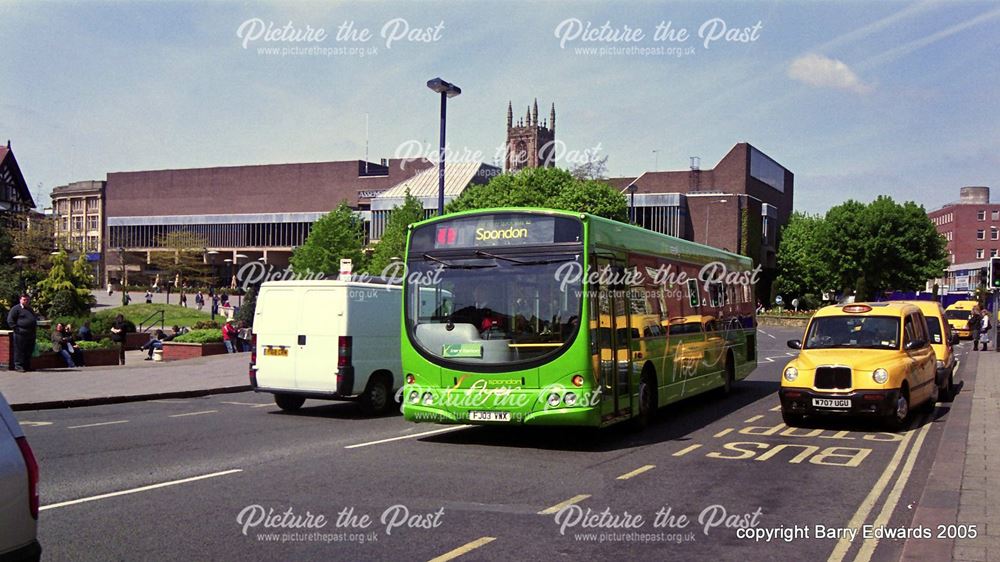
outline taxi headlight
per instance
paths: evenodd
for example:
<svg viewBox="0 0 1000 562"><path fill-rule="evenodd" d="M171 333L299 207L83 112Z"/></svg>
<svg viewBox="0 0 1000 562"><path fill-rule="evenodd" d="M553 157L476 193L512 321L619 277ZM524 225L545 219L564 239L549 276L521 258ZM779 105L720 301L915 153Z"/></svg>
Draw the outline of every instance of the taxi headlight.
<svg viewBox="0 0 1000 562"><path fill-rule="evenodd" d="M789 382L793 382L797 379L798 373L796 367L788 367L784 372L784 379Z"/></svg>
<svg viewBox="0 0 1000 562"><path fill-rule="evenodd" d="M884 369L880 368L873 371L873 380L879 384L885 384L889 377L888 372Z"/></svg>

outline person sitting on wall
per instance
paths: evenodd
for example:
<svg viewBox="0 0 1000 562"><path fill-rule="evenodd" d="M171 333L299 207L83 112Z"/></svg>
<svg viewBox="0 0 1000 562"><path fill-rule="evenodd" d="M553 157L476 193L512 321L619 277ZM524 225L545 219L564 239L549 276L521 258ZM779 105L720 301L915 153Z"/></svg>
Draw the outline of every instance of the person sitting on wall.
<svg viewBox="0 0 1000 562"><path fill-rule="evenodd" d="M71 345L64 332L64 327L62 323L58 323L51 333L52 349L55 353L59 354L65 362L68 368L75 368L76 366L72 356Z"/></svg>
<svg viewBox="0 0 1000 562"><path fill-rule="evenodd" d="M163 342L167 340L165 333L161 329L157 329L151 337L149 341L143 345L140 349L148 351L146 359L144 360L153 360L154 351L158 349L163 349Z"/></svg>

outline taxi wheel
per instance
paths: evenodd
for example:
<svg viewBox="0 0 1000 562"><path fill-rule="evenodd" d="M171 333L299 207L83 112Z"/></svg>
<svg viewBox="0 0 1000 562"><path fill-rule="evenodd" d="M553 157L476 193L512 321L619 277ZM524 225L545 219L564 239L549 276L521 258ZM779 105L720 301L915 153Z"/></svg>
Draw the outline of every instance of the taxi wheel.
<svg viewBox="0 0 1000 562"><path fill-rule="evenodd" d="M951 402L955 399L956 389L954 384L953 367L948 376L946 382L940 393L940 401L945 402Z"/></svg>
<svg viewBox="0 0 1000 562"><path fill-rule="evenodd" d="M908 389L902 389L898 397L894 409L886 418L886 424L889 429L894 432L902 430L909 418L910 410L910 402Z"/></svg>
<svg viewBox="0 0 1000 562"><path fill-rule="evenodd" d="M804 422L804 416L800 414L789 412L782 410L782 418L785 425L789 427L801 427Z"/></svg>
<svg viewBox="0 0 1000 562"><path fill-rule="evenodd" d="M281 410L288 411L294 411L299 409L305 402L305 397L283 394L275 394L274 399L276 404Z"/></svg>

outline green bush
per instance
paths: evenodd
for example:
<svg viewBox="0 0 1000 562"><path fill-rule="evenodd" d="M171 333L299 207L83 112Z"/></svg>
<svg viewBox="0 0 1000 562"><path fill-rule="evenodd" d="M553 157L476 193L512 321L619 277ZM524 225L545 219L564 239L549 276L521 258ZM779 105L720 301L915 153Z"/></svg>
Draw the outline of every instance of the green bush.
<svg viewBox="0 0 1000 562"><path fill-rule="evenodd" d="M222 337L221 330L217 329L196 329L177 337L171 341L182 343L207 343L222 342Z"/></svg>
<svg viewBox="0 0 1000 562"><path fill-rule="evenodd" d="M108 338L104 338L99 341L82 341L76 342L81 350L113 349L119 345L113 342Z"/></svg>
<svg viewBox="0 0 1000 562"><path fill-rule="evenodd" d="M221 326L219 322L211 320L203 320L195 323L193 327L194 330L213 329L221 329Z"/></svg>
<svg viewBox="0 0 1000 562"><path fill-rule="evenodd" d="M89 310L89 306L81 302L75 290L71 289L64 289L55 293L48 308L48 317L71 316L79 315L83 310Z"/></svg>

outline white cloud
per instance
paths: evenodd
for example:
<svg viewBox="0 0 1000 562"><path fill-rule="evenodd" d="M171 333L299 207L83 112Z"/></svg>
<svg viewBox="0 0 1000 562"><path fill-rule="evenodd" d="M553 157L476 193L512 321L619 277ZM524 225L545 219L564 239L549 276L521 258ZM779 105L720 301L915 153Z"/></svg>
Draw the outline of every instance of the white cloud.
<svg viewBox="0 0 1000 562"><path fill-rule="evenodd" d="M845 90L860 94L865 94L871 91L871 87L860 80L853 70L840 60L832 59L819 54L810 53L801 56L792 61L788 68L787 74L791 78L811 86L821 88L831 88Z"/></svg>

